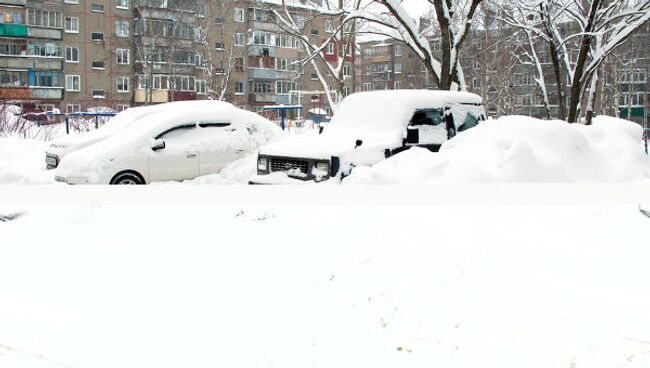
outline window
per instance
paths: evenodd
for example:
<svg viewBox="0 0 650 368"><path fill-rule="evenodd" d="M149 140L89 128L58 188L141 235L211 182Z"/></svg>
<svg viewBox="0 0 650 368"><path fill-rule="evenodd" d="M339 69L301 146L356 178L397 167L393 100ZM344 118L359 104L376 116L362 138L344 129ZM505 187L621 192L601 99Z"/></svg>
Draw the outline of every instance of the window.
<svg viewBox="0 0 650 368"><path fill-rule="evenodd" d="M372 50L371 48L367 48L363 50L363 54L365 57L369 57L372 56Z"/></svg>
<svg viewBox="0 0 650 368"><path fill-rule="evenodd" d="M288 81L276 81L276 94L289 94L291 90L293 90L297 89L297 88L296 84Z"/></svg>
<svg viewBox="0 0 650 368"><path fill-rule="evenodd" d="M58 12L51 11L45 10L27 9L27 23L28 25L44 27L55 28L63 28L62 21L62 14ZM77 19L77 29L78 27L78 17Z"/></svg>
<svg viewBox="0 0 650 368"><path fill-rule="evenodd" d="M101 90L92 90L92 97L97 99L101 99L105 98L105 91L100 89Z"/></svg>
<svg viewBox="0 0 650 368"><path fill-rule="evenodd" d="M314 36L318 36L319 35L319 31L316 29L311 29L310 31L310 35Z"/></svg>
<svg viewBox="0 0 650 368"><path fill-rule="evenodd" d="M100 42L102 42L104 39L104 34L100 32L92 32L91 35L91 41Z"/></svg>
<svg viewBox="0 0 650 368"><path fill-rule="evenodd" d="M78 33L79 31L79 18L77 17L65 17L65 32L68 33Z"/></svg>
<svg viewBox="0 0 650 368"><path fill-rule="evenodd" d="M79 61L79 49L76 47L66 46L65 49L65 61L71 63L78 63Z"/></svg>
<svg viewBox="0 0 650 368"><path fill-rule="evenodd" d="M244 93L244 82L242 81L236 81L235 84L235 95L243 95Z"/></svg>
<svg viewBox="0 0 650 368"><path fill-rule="evenodd" d="M272 93L272 84L271 82L263 81L255 81L253 84L253 89L255 93Z"/></svg>
<svg viewBox="0 0 650 368"><path fill-rule="evenodd" d="M334 33L335 28L334 26L334 22L330 20L326 22L326 32L330 33Z"/></svg>
<svg viewBox="0 0 650 368"><path fill-rule="evenodd" d="M118 20L116 21L115 22L115 31L117 36L120 37L128 37L129 35L129 22L127 21Z"/></svg>
<svg viewBox="0 0 650 368"><path fill-rule="evenodd" d="M130 50L126 49L116 49L116 63L120 65L128 65L129 63L129 56Z"/></svg>
<svg viewBox="0 0 650 368"><path fill-rule="evenodd" d="M66 107L66 113L76 113L81 111L81 106L78 104L67 104Z"/></svg>
<svg viewBox="0 0 650 368"><path fill-rule="evenodd" d="M343 70L344 77L345 76L350 76L351 74L351 66L349 65L344 65Z"/></svg>
<svg viewBox="0 0 650 368"><path fill-rule="evenodd" d="M346 97L349 95L350 95L351 90L349 86L344 86L343 91L343 96Z"/></svg>
<svg viewBox="0 0 650 368"><path fill-rule="evenodd" d="M224 18L220 17L215 17L214 21L215 25L223 25L225 22Z"/></svg>
<svg viewBox="0 0 650 368"><path fill-rule="evenodd" d="M206 80L196 80L195 83L196 84L195 87L196 93L200 95L205 95L206 93Z"/></svg>
<svg viewBox="0 0 650 368"><path fill-rule="evenodd" d="M120 104L118 105L117 106L117 111L120 112L125 110L129 108L130 108L130 106L125 104Z"/></svg>
<svg viewBox="0 0 650 368"><path fill-rule="evenodd" d="M276 61L276 69L282 71L288 71L289 69L289 59L279 58L277 58Z"/></svg>
<svg viewBox="0 0 650 368"><path fill-rule="evenodd" d="M244 46L245 42L245 34L243 33L235 33L234 38L234 45L237 46Z"/></svg>
<svg viewBox="0 0 650 368"><path fill-rule="evenodd" d="M639 92L641 93L635 93L631 94L631 95L626 93L620 96L619 101L619 106L621 107L634 106L644 106L644 104L645 92Z"/></svg>
<svg viewBox="0 0 650 368"><path fill-rule="evenodd" d="M97 60L93 60L95 61L92 61L91 66L92 69L104 69L104 61Z"/></svg>
<svg viewBox="0 0 650 368"><path fill-rule="evenodd" d="M117 77L117 91L121 93L129 92L129 78L127 77Z"/></svg>
<svg viewBox="0 0 650 368"><path fill-rule="evenodd" d="M480 88L481 85L480 80L479 78L473 78L472 81L472 87L475 88Z"/></svg>
<svg viewBox="0 0 650 368"><path fill-rule="evenodd" d="M372 91L372 84L370 83L363 83L363 91Z"/></svg>
<svg viewBox="0 0 650 368"><path fill-rule="evenodd" d="M395 63L394 66L394 73L396 74L400 74L402 71L401 67L401 63Z"/></svg>
<svg viewBox="0 0 650 368"><path fill-rule="evenodd" d="M480 70L481 68L480 62L478 60L474 59L473 62L473 68L476 70Z"/></svg>
<svg viewBox="0 0 650 368"><path fill-rule="evenodd" d="M79 4L79 0L65 0L64 3L67 4Z"/></svg>
<svg viewBox="0 0 650 368"><path fill-rule="evenodd" d="M443 122L442 115L442 111L438 109L433 109L429 110L420 110L415 112L410 121L410 125L414 126L417 125L438 125Z"/></svg>
<svg viewBox="0 0 650 368"><path fill-rule="evenodd" d="M62 87L63 83L63 72L56 72L36 71L31 75L29 77L29 86L38 87Z"/></svg>
<svg viewBox="0 0 650 368"><path fill-rule="evenodd" d="M177 77L173 78L172 89L176 91L195 91L195 78L192 76L175 76Z"/></svg>
<svg viewBox="0 0 650 368"><path fill-rule="evenodd" d="M67 75L65 85L66 91L76 92L80 91L80 76L78 75Z"/></svg>
<svg viewBox="0 0 650 368"><path fill-rule="evenodd" d="M244 22L245 18L245 14L244 9L240 8L235 8L234 11L234 20L237 22Z"/></svg>
<svg viewBox="0 0 650 368"><path fill-rule="evenodd" d="M128 0L116 0L116 8L121 9L128 9Z"/></svg>
<svg viewBox="0 0 650 368"><path fill-rule="evenodd" d="M402 50L401 45L395 45L394 48L394 56L401 56L402 54Z"/></svg>
<svg viewBox="0 0 650 368"><path fill-rule="evenodd" d="M91 4L90 7L90 11L92 12L96 12L103 13L104 11L104 5L102 4Z"/></svg>
<svg viewBox="0 0 650 368"><path fill-rule="evenodd" d="M318 79L318 74L316 73L311 73L310 75L310 79L313 80L318 80L319 78Z"/></svg>
<svg viewBox="0 0 650 368"><path fill-rule="evenodd" d="M224 43L220 42L216 42L218 43L215 43L215 49L219 51L221 51L225 50L225 46Z"/></svg>
<svg viewBox="0 0 650 368"><path fill-rule="evenodd" d="M240 72L244 70L244 58L240 57L234 59L234 63L233 70L237 72Z"/></svg>
<svg viewBox="0 0 650 368"><path fill-rule="evenodd" d="M399 81L395 81L394 84L394 89L396 89L396 90L401 88L401 81L397 80Z"/></svg>
<svg viewBox="0 0 650 368"><path fill-rule="evenodd" d="M335 54L334 53L334 44L332 43L328 43L326 47L326 54L331 55Z"/></svg>

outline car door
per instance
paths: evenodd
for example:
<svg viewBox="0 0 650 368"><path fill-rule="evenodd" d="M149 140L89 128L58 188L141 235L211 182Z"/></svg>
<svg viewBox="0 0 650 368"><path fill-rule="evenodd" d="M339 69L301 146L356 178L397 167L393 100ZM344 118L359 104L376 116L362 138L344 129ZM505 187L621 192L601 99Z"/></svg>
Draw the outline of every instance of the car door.
<svg viewBox="0 0 650 368"><path fill-rule="evenodd" d="M448 138L449 133L447 127L449 118L447 118L442 109L422 109L416 111L412 117L407 128L407 133L406 146L420 146L434 151L438 151L440 147Z"/></svg>
<svg viewBox="0 0 650 368"><path fill-rule="evenodd" d="M151 152L149 161L150 181L157 181L180 180L191 179L199 176L199 165L198 140L196 123L184 123L164 131L157 135L154 139L164 141L164 147Z"/></svg>
<svg viewBox="0 0 650 368"><path fill-rule="evenodd" d="M238 136L242 133L238 126L228 121L204 121L198 123L198 130L200 133L202 142L200 151L199 168L200 175L206 175L220 172L226 165L242 157L245 152L243 144L245 142Z"/></svg>

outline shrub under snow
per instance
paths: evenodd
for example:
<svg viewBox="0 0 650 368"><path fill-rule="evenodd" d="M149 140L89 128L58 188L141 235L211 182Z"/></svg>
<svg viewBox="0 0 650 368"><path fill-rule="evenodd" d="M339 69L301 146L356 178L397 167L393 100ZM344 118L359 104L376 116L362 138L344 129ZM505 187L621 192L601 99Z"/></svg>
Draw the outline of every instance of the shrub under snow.
<svg viewBox="0 0 650 368"><path fill-rule="evenodd" d="M390 184L448 182L625 182L650 179L650 160L645 154L641 146L642 129L639 125L625 120L604 116L595 117L593 125L569 124L563 121L546 121L523 116L509 116L485 122L476 127L461 133L444 144L438 154L421 148L413 148L394 156L371 167L356 167L351 175L343 180L343 184Z"/></svg>

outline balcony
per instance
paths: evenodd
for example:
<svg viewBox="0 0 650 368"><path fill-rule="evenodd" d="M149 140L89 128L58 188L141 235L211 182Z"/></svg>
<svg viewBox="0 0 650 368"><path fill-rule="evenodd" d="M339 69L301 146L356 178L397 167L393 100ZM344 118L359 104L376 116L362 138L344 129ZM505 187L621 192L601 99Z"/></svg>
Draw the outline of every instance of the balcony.
<svg viewBox="0 0 650 368"><path fill-rule="evenodd" d="M162 103L170 101L169 90L166 89L162 90L155 90L151 91L144 89L135 89L135 103L143 103L147 102L149 92L151 92L151 103Z"/></svg>
<svg viewBox="0 0 650 368"><path fill-rule="evenodd" d="M261 94L259 93L255 94L251 93L250 95L249 93L249 103L275 103L276 99L276 95L274 94Z"/></svg>
<svg viewBox="0 0 650 368"><path fill-rule="evenodd" d="M51 28L44 28L29 26L27 32L27 36L33 38L41 38L58 40L62 40L63 33L61 29Z"/></svg>
<svg viewBox="0 0 650 368"><path fill-rule="evenodd" d="M274 46L262 45L252 45L248 47L248 56L262 56L275 57L277 53L276 51L276 47Z"/></svg>
<svg viewBox="0 0 650 368"><path fill-rule="evenodd" d="M7 87L0 87L0 99L10 99L27 100L31 99L54 100L60 100L63 96L63 88L59 87L21 87L17 88Z"/></svg>
<svg viewBox="0 0 650 368"><path fill-rule="evenodd" d="M0 4L5 5L12 5L25 6L26 4L26 0L0 0Z"/></svg>
<svg viewBox="0 0 650 368"><path fill-rule="evenodd" d="M24 69L48 71L53 70L62 70L63 68L62 58L58 57L59 58L32 57L26 56L0 55L0 68L13 69Z"/></svg>
<svg viewBox="0 0 650 368"><path fill-rule="evenodd" d="M27 25L17 24L0 23L0 36L11 37L28 37Z"/></svg>

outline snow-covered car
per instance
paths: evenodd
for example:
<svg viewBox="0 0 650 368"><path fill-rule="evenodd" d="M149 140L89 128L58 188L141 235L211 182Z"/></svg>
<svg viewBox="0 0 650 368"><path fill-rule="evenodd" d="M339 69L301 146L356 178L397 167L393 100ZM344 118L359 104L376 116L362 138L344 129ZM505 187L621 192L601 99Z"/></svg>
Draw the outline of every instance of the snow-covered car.
<svg viewBox="0 0 650 368"><path fill-rule="evenodd" d="M217 173L229 163L256 152L261 146L281 136L283 132L277 125L255 113L239 109L228 103L215 101L196 101L190 104L177 102L164 104L160 110L127 125L100 141L67 154L56 169L55 180L70 184L143 184L158 181L183 180L195 178L199 176Z"/></svg>
<svg viewBox="0 0 650 368"><path fill-rule="evenodd" d="M299 183L295 180L321 182L333 178L340 179L348 175L355 166L370 166L395 154L415 146L438 152L442 144L460 132L475 126L486 117L481 97L472 93L462 92L419 90L388 90L356 93L345 98L322 134L310 137L291 139L267 145L258 152L257 175L250 179L250 184Z"/></svg>
<svg viewBox="0 0 650 368"><path fill-rule="evenodd" d="M98 129L86 133L62 136L54 140L46 150L45 157L47 169L53 169L57 167L65 155L76 150L89 146L106 138L114 134L129 125L159 111L165 107L162 105L150 105L152 106L135 107L127 109L119 113L108 122ZM184 104L189 104L186 102L178 102Z"/></svg>

